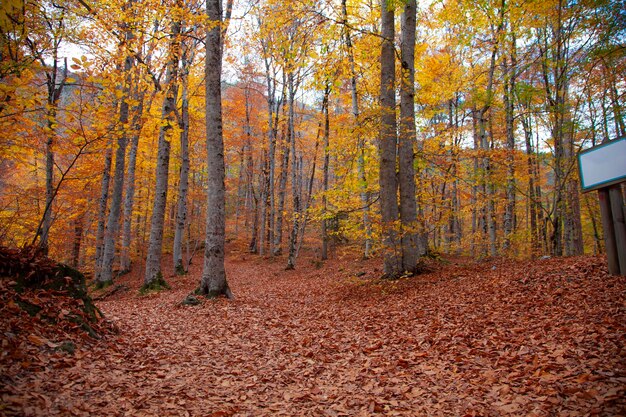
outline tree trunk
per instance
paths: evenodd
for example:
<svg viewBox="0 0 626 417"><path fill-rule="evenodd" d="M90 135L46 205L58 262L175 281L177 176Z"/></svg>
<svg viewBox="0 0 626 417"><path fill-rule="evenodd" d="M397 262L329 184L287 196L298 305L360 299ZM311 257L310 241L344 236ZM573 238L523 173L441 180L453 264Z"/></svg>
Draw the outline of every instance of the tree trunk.
<svg viewBox="0 0 626 417"><path fill-rule="evenodd" d="M124 205L122 233L122 247L120 259L120 273L126 273L131 271L131 264L130 247L132 239L131 231L133 206L134 206L135 184L136 164L138 145L142 123L144 94L143 90L138 97L138 103L134 110L133 123L133 134L128 155L128 164L126 176L126 191L124 199Z"/></svg>
<svg viewBox="0 0 626 417"><path fill-rule="evenodd" d="M54 184L54 142L56 134L57 116L57 110L59 101L65 85L68 73L67 59L65 59L64 68L59 80L58 58L57 60L58 48L58 42L53 50L53 63L51 68L46 68L45 74L46 78L47 94L47 112L46 117L47 121L46 144L46 178L45 182L46 196L46 203L40 228L37 232L40 238L38 248L44 254L48 255L49 235L53 219L52 210L52 206L55 195Z"/></svg>
<svg viewBox="0 0 626 417"><path fill-rule="evenodd" d="M178 94L178 69L180 58L180 41L181 24L178 20L172 23L171 40L167 65L165 85L167 89L162 108L161 119L161 125L159 129L156 174L156 183L154 191L154 197L146 262L146 269L144 279L144 287L148 288L154 285L160 285L163 280L161 269L161 261L163 234L168 188L169 164L172 132L175 122L176 102Z"/></svg>
<svg viewBox="0 0 626 417"><path fill-rule="evenodd" d="M275 174L275 161L277 129L279 117L280 100L276 101L276 86L275 71L272 76L272 61L269 56L268 47L263 41L262 46L264 52L265 76L267 92L267 104L268 144L264 170L264 174L265 182L261 192L260 207L260 228L258 249L261 256L265 254L267 243L270 243L270 249L273 253L275 246L275 238L271 242L267 242L266 227L269 222L270 227L269 234L274 238L274 227L276 215L275 210L275 194L274 190Z"/></svg>
<svg viewBox="0 0 626 417"><path fill-rule="evenodd" d="M402 231L401 243L402 247L402 270L412 273L416 271L419 258L423 252L423 248L419 248L417 230L417 214L414 163L414 144L416 136L415 124L414 89L414 82L415 76L414 61L416 19L416 0L408 0L405 5L401 21L402 34L401 53L402 74L400 96L400 115L399 146L398 150L399 162L400 216Z"/></svg>
<svg viewBox="0 0 626 417"><path fill-rule="evenodd" d="M182 248L183 237L187 220L187 199L190 167L189 154L189 94L188 90L189 80L189 70L194 60L195 50L195 44L188 45L182 57L181 74L181 83L182 89L181 96L181 111L179 125L181 131L180 135L181 153L181 163L177 203L175 230L173 249L173 257L174 271L178 274L184 274L187 272L183 263Z"/></svg>
<svg viewBox="0 0 626 417"><path fill-rule="evenodd" d="M483 153L481 162L482 174L482 184L483 198L486 200L485 205L485 219L489 240L489 255L493 257L497 255L496 238L495 211L495 204L493 198L494 193L491 175L490 144L489 136L487 132L487 114L491 108L493 97L493 93L494 77L496 65L496 58L498 54L500 38L504 25L504 18L505 8L504 0L502 0L502 4L500 8L500 21L495 33L494 32L493 47L491 53L487 84L486 89L486 100L484 106L479 110L478 125L478 133L480 142L480 146Z"/></svg>
<svg viewBox="0 0 626 417"><path fill-rule="evenodd" d="M504 64L505 78L503 102L505 110L507 163L506 204L503 225L504 232L503 251L506 254L511 248L511 236L515 229L515 208L516 204L515 181L515 153L514 96L516 81L516 51L515 38L511 40L510 60L510 64L505 60Z"/></svg>
<svg viewBox="0 0 626 417"><path fill-rule="evenodd" d="M84 218L85 214L83 213L78 216L74 221L74 237L72 247L72 252L70 265L74 268L78 268L79 266L81 246L83 236L84 222Z"/></svg>
<svg viewBox="0 0 626 417"><path fill-rule="evenodd" d="M396 154L397 142L395 110L396 106L395 91L395 58L394 41L395 35L393 3L389 0L381 0L381 34L382 38L381 51L381 72L380 93L381 121L379 145L380 163L379 176L383 247L384 267L384 277L395 278L402 272L402 258L397 235L396 223L398 219L397 183L396 174Z"/></svg>
<svg viewBox="0 0 626 417"><path fill-rule="evenodd" d="M323 166L322 170L323 174L323 191L322 198L323 216L321 224L321 235L322 239L321 260L328 260L328 246L329 242L328 229L328 204L327 193L329 189L329 168L330 162L329 139L329 104L328 102L330 90L329 85L327 85L325 91L323 102L324 132L324 151Z"/></svg>
<svg viewBox="0 0 626 417"><path fill-rule="evenodd" d="M342 11L344 40L347 52L350 69L350 80L352 111L354 127L353 132L357 132L357 150L358 156L357 161L357 165L360 193L360 198L363 209L363 213L362 218L365 235L363 254L364 259L370 258L372 249L372 231L369 202L370 198L367 188L367 180L365 166L365 142L363 136L358 130L360 122L360 115L358 99L357 80L357 75L352 42L348 21L346 0L342 0ZM326 247L326 256L321 257L326 260L327 252ZM323 227L325 230L326 225L324 220Z"/></svg>
<svg viewBox="0 0 626 417"><path fill-rule="evenodd" d="M101 272L102 260L102 255L104 247L104 237L107 206L108 201L111 165L112 165L112 148L108 146L105 153L104 166L101 182L101 189L98 212L98 222L96 234L96 251L94 271L95 271L94 275L96 282L100 282L99 277Z"/></svg>
<svg viewBox="0 0 626 417"><path fill-rule="evenodd" d="M528 179L528 203L531 245L531 257L536 257L540 252L539 216L535 182L536 180L536 157L533 149L532 140L532 126L530 122L530 115L522 114L521 121L524 133L526 148L527 167ZM524 107L523 110L526 114L530 111L529 107Z"/></svg>
<svg viewBox="0 0 626 417"><path fill-rule="evenodd" d="M110 210L104 237L104 245L101 274L97 277L99 286L102 286L113 281L113 266L118 235L122 198L123 194L125 163L127 140L126 126L129 119L129 108L131 75L130 71L133 65L133 57L127 56L125 60L124 71L126 75L123 90L119 113L119 122L121 129L117 143L117 148L115 156L115 167ZM130 39L133 35L127 34L126 38Z"/></svg>
<svg viewBox="0 0 626 417"><path fill-rule="evenodd" d="M272 252L272 256L279 256L282 252L282 241L283 223L285 206L286 190L289 167L290 151L291 125L288 121L285 131L284 127L281 134L283 141L282 139L281 160L281 169L279 177L278 194L278 204L276 209L274 237ZM285 98L285 94L287 94L288 87L285 86L282 93L283 114L287 108L287 100ZM289 119L288 114L286 119Z"/></svg>
<svg viewBox="0 0 626 417"><path fill-rule="evenodd" d="M221 31L219 26L211 27L216 23L221 22L221 0L207 0L206 5L207 16L209 20L206 38L206 57L205 68L207 156L207 208L206 231L203 269L199 291L209 297L216 297L222 295L232 298L232 294L227 283L224 263L225 249L225 172L222 124L221 83L222 55L221 50Z"/></svg>
<svg viewBox="0 0 626 417"><path fill-rule="evenodd" d="M296 257L296 253L299 225L301 213L301 207L300 194L298 189L297 172L297 164L295 140L295 116L294 107L296 88L294 81L294 77L292 71L288 75L288 138L290 146L290 152L292 156L291 166L292 200L293 217L289 243L289 251L286 269L295 269Z"/></svg>

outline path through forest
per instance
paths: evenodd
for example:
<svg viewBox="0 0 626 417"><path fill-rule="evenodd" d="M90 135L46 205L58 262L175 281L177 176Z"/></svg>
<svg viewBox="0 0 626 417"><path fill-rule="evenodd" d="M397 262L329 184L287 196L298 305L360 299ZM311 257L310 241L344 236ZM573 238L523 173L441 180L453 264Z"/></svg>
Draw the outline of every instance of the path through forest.
<svg viewBox="0 0 626 417"><path fill-rule="evenodd" d="M390 415L622 415L626 412L625 279L607 276L603 259L589 257L521 262L449 264L421 276L391 282L378 280L377 261L354 261L354 255L339 256L321 266L304 257L297 271L283 271L284 263L261 259L232 250L226 268L236 300L205 301L201 306L179 306L180 301L198 284L199 269L182 278L169 277L173 290L143 297L137 296L140 274L120 280L131 288L99 302L100 309L119 327L119 335L108 336L97 347L77 351L74 356L23 379L13 390L12 401L21 396L25 415L214 416L312 415L345 416Z"/></svg>

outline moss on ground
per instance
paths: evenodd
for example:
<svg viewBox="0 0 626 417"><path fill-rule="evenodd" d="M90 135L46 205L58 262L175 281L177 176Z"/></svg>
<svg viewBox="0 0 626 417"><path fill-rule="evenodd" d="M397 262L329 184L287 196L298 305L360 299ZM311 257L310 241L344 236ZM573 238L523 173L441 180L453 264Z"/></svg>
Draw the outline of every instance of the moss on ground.
<svg viewBox="0 0 626 417"><path fill-rule="evenodd" d="M139 291L140 295L146 295L150 293L163 291L171 288L169 284L165 280L161 272L159 272L155 278L155 279L145 284L141 287Z"/></svg>

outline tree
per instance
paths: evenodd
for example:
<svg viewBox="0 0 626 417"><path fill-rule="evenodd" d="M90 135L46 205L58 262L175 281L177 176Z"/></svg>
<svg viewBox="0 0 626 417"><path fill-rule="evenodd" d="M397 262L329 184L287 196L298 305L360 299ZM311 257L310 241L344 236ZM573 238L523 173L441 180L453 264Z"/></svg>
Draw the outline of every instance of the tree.
<svg viewBox="0 0 626 417"><path fill-rule="evenodd" d="M396 149L397 137L396 133L395 64L395 56L394 39L395 35L393 3L389 0L381 0L381 58L380 87L381 124L379 141L380 167L379 179L380 189L380 197L384 266L384 276L394 278L402 272L402 260L397 233L398 208L396 170Z"/></svg>
<svg viewBox="0 0 626 417"><path fill-rule="evenodd" d="M178 1L171 11L175 20L171 23L170 43L168 54L165 84L167 91L162 105L161 124L159 131L159 135L157 156L156 183L150 229L150 235L146 261L146 268L144 282L144 289L166 285L161 272L161 262L164 222L167 199L171 138L174 133L176 105L178 94L179 70L181 51L182 1Z"/></svg>
<svg viewBox="0 0 626 417"><path fill-rule="evenodd" d="M225 181L224 150L222 126L221 82L222 60L222 5L221 0L207 0L206 9L208 18L206 40L205 82L206 100L206 110L207 184L207 208L206 231L203 270L199 289L200 293L209 297L217 297L224 294L228 299L234 297L227 283L224 263L225 249Z"/></svg>
<svg viewBox="0 0 626 417"><path fill-rule="evenodd" d="M96 276L96 281L99 287L105 286L113 281L113 268L116 245L118 241L118 234L123 194L127 143L128 139L126 125L129 121L131 83L132 77L131 70L135 61L131 51L127 50L128 43L134 39L134 33L127 22L122 22L121 26L124 31L123 40L120 40L119 51L124 58L121 91L121 99L119 103L119 128L116 153L115 154L115 168L113 178L113 189L111 193L111 201L109 214L104 235L102 255L102 264ZM134 0L129 0L126 8L132 8Z"/></svg>
<svg viewBox="0 0 626 417"><path fill-rule="evenodd" d="M416 6L415 0L410 0L406 2L402 16L401 70L400 107L399 138L398 156L399 160L399 168L398 179L400 194L400 206L399 210L402 229L401 243L402 247L402 270L412 273L416 270L420 254L425 254L425 248L418 242L416 194L414 162L414 143L416 138L415 123L415 108L414 95L415 74L414 54L415 50Z"/></svg>

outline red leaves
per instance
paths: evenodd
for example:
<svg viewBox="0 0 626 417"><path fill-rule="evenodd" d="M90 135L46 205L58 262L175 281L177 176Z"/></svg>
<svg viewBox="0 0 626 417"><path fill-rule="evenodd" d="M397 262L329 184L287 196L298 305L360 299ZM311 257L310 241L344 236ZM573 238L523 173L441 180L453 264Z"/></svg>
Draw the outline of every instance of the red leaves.
<svg viewBox="0 0 626 417"><path fill-rule="evenodd" d="M74 356L58 353L50 346L60 341L33 331L30 342L38 356L12 359L29 363L2 394L2 400L23 414L128 415L160 415L164 416L299 415L355 416L382 415L537 415L620 414L624 409L624 332L626 323L623 301L626 285L621 278L607 276L602 260L590 257L518 263L472 264L446 267L432 273L393 282L353 278L354 271L374 268L376 260L354 265L351 261L330 261L321 269L282 271L281 264L255 260L232 263L228 266L229 280L238 298L234 301L216 300L188 309L177 305L196 286L199 270L184 277L170 278L174 290L149 297L137 298L140 276L125 278L131 290L101 302L100 308L121 327L121 337L110 336L91 349L77 351ZM15 308L7 304L7 314L15 314Z"/></svg>

